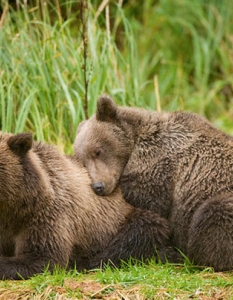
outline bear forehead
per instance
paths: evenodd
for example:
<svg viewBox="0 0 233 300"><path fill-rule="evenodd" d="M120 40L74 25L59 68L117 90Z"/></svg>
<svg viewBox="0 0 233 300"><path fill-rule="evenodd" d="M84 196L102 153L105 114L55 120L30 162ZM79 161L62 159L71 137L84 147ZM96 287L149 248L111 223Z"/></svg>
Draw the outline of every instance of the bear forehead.
<svg viewBox="0 0 233 300"><path fill-rule="evenodd" d="M78 135L85 140L87 140L91 142L94 140L95 142L100 141L98 142L109 140L109 141L114 139L119 132L120 130L116 125L105 122L99 121L94 118L91 118L85 123L81 129L80 133Z"/></svg>

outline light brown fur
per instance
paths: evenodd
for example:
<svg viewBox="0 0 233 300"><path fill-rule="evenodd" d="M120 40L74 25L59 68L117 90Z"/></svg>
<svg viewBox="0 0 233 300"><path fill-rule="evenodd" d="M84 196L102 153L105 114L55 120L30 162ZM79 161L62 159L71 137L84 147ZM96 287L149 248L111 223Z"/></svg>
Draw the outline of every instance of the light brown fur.
<svg viewBox="0 0 233 300"><path fill-rule="evenodd" d="M91 181L87 172L81 163L73 159L60 154L54 146L33 142L30 134L24 133L16 135L0 133L0 270L0 279L14 279L27 278L42 271L49 263L49 270L53 270L55 265L65 268L72 268L76 266L77 270L86 269L100 265L102 259L105 263L109 259L118 264L121 259L128 259L131 255L136 258L148 258L157 254L155 249L158 245L158 253L164 258L168 254L173 255L174 250L170 247L169 232L167 221L155 214L137 209L125 202L119 189L117 189L107 197L101 197L95 194L91 188ZM164 249L159 246L164 244L168 246ZM140 232L142 239L136 240Z"/></svg>
<svg viewBox="0 0 233 300"><path fill-rule="evenodd" d="M103 95L98 101L96 115L84 122L78 130L74 148L76 154L82 161L88 170L92 179L92 186L96 193L103 195L109 195L120 184L127 201L137 207L152 210L168 220L173 236L174 245L186 254L194 263L213 267L218 271L233 269L233 258L231 254L233 250L233 138L213 127L208 121L197 115L185 112L153 112L141 109L122 107L117 107L112 99Z"/></svg>

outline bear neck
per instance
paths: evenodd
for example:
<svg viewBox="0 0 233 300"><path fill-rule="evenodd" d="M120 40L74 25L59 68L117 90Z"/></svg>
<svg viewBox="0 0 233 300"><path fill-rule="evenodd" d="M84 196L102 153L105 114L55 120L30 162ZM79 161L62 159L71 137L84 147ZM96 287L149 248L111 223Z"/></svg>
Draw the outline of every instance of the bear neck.
<svg viewBox="0 0 233 300"><path fill-rule="evenodd" d="M153 124L153 130L155 130L157 126L156 127L156 122L158 125L162 122L166 121L168 118L168 113L164 112L156 112L152 111L150 112L147 110L140 108L139 108L120 107L117 114L122 126L129 136L131 136L132 140L134 140L134 144L137 143L139 137L143 135L148 131L151 126L152 122Z"/></svg>

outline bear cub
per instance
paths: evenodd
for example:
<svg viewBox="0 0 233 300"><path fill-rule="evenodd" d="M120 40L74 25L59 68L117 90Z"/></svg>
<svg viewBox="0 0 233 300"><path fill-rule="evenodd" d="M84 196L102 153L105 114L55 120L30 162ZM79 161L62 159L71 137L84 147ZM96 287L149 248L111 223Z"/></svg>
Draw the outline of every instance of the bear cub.
<svg viewBox="0 0 233 300"><path fill-rule="evenodd" d="M186 112L154 112L139 108L117 107L113 100L107 96L101 96L98 101L96 114L79 125L74 146L75 154L83 163L87 169L92 180L92 189L99 195L110 195L119 184L126 200L136 207L153 210L168 221L174 245L196 264L213 267L217 271L233 270L233 138L215 128L206 120L198 115Z"/></svg>
<svg viewBox="0 0 233 300"><path fill-rule="evenodd" d="M0 279L16 279L27 278L43 271L45 267L49 266L49 270L53 270L55 266L80 270L98 267L101 263L110 260L113 264L118 265L121 259L125 260L131 257L138 259L154 257L164 260L176 261L178 255L171 246L170 235L167 220L152 212L135 208L123 200L121 192L118 188L108 197L102 197L95 194L91 188L91 183L88 173L81 163L73 159L60 154L54 146L32 141L32 134L24 133L14 135L0 132L0 191L1 195L0 204Z"/></svg>

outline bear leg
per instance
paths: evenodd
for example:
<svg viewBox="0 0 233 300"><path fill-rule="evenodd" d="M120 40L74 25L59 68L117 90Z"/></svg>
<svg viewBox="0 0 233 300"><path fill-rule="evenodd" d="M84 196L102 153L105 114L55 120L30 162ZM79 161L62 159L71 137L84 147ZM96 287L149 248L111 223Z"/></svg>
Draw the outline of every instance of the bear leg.
<svg viewBox="0 0 233 300"><path fill-rule="evenodd" d="M23 254L25 255L20 255L20 257L0 257L0 280L5 279L11 279L16 280L23 279L27 279L32 276L39 273L43 273L43 271L47 268L49 269L48 270L52 271L54 266L50 261L49 259L39 255L35 254L36 255L30 254Z"/></svg>
<svg viewBox="0 0 233 300"><path fill-rule="evenodd" d="M102 264L109 262L116 266L120 265L121 260L127 261L130 258L146 261L147 259L154 258L163 262L181 263L183 259L180 254L172 247L172 243L170 237L170 232L167 221L154 212L135 208L127 218L126 222L118 233L104 250L93 257L90 261L90 268L94 268L98 267Z"/></svg>
<svg viewBox="0 0 233 300"><path fill-rule="evenodd" d="M233 248L233 196L226 195L222 195L204 203L198 209L194 215L190 225L187 252L188 258L198 265L213 267L215 271L225 271L233 269L233 258L232 254Z"/></svg>

